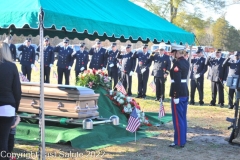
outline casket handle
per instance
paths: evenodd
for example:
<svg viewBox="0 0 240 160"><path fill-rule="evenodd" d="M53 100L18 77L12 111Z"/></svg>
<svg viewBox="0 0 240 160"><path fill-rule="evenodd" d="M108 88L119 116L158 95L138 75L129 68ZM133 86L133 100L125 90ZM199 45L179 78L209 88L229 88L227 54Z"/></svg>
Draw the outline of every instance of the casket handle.
<svg viewBox="0 0 240 160"><path fill-rule="evenodd" d="M33 106L38 104L36 100L32 99L31 106Z"/></svg>
<svg viewBox="0 0 240 160"><path fill-rule="evenodd" d="M59 102L58 105L58 109L63 108L64 108L64 104L61 102Z"/></svg>

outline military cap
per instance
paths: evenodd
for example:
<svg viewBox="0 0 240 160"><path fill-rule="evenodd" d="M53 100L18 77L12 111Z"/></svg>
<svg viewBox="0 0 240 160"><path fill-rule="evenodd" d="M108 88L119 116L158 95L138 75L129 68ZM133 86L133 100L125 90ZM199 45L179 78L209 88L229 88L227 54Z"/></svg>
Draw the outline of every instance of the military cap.
<svg viewBox="0 0 240 160"><path fill-rule="evenodd" d="M111 46L112 47L116 46L117 45L114 41Z"/></svg>
<svg viewBox="0 0 240 160"><path fill-rule="evenodd" d="M62 41L65 43L69 43L69 39L66 38Z"/></svg>
<svg viewBox="0 0 240 160"><path fill-rule="evenodd" d="M29 42L31 41L31 38L29 37L25 39Z"/></svg>
<svg viewBox="0 0 240 160"><path fill-rule="evenodd" d="M131 48L131 46L133 45L129 44L125 47L127 48Z"/></svg>
<svg viewBox="0 0 240 160"><path fill-rule="evenodd" d="M177 51L176 49L172 49L171 53L173 53Z"/></svg>
<svg viewBox="0 0 240 160"><path fill-rule="evenodd" d="M217 52L221 52L222 50L221 49L217 49Z"/></svg>
<svg viewBox="0 0 240 160"><path fill-rule="evenodd" d="M144 43L143 48L147 48L148 46L149 45L145 44Z"/></svg>
<svg viewBox="0 0 240 160"><path fill-rule="evenodd" d="M84 47L85 45L85 43L80 43L80 47Z"/></svg>
<svg viewBox="0 0 240 160"><path fill-rule="evenodd" d="M50 38L46 37L45 36L44 41L49 41L49 39Z"/></svg>
<svg viewBox="0 0 240 160"><path fill-rule="evenodd" d="M203 51L203 49L199 48L198 49L196 53L204 52Z"/></svg>
<svg viewBox="0 0 240 160"><path fill-rule="evenodd" d="M240 51L238 51L233 55L237 56L240 56Z"/></svg>
<svg viewBox="0 0 240 160"><path fill-rule="evenodd" d="M96 40L96 44L101 44L101 41L100 40Z"/></svg>

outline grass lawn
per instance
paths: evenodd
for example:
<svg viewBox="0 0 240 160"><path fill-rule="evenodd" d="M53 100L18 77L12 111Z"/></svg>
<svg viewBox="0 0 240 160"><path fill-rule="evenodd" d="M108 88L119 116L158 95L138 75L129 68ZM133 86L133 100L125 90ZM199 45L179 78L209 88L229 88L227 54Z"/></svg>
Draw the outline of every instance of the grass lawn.
<svg viewBox="0 0 240 160"><path fill-rule="evenodd" d="M204 98L205 106L198 106L198 103L195 106L189 105L187 117L188 117L188 144L182 149L175 149L167 147L173 140L173 128L172 123L167 124L160 127L150 127L147 131L156 135L151 138L146 138L139 140L136 145L135 142L130 142L125 144L108 147L101 150L93 151L96 153L104 153L101 157L91 156L87 156L88 151L73 148L68 145L52 144L47 146L46 151L49 153L61 153L77 152L83 154L85 159L138 159L155 159L159 160L178 159L188 159L190 160L195 159L199 160L200 159L236 159L240 152L239 148L228 144L224 139L230 135L230 131L226 128L231 125L225 121L226 117L233 117L235 111L227 109L228 100L226 91L224 91L225 101L225 108L207 106L211 100L211 85L210 81L205 79L204 84ZM159 108L159 102L155 102L155 93L148 88L146 100L137 99L143 111L152 112L158 112ZM38 146L17 140L14 152L24 152L32 151L36 152L38 150ZM169 94L170 81L168 76L168 80L166 83L166 91L165 95L166 99L164 106L167 113L171 113ZM132 88L133 96L136 96L137 90L137 74L133 75L133 83ZM32 71L32 82L39 82L39 72ZM73 69L71 71L71 80L70 84L74 86L75 77L75 73ZM57 79L54 79L51 71L51 83L57 84ZM65 158L59 157L57 159L82 159L84 158ZM195 102L198 102L198 94L196 91ZM150 75L148 83L149 83L154 79ZM56 65L51 69L57 71ZM46 159L55 159L57 157L48 158ZM17 63L18 68L20 69L19 63ZM227 87L224 89L228 91ZM39 65L37 65L38 69Z"/></svg>

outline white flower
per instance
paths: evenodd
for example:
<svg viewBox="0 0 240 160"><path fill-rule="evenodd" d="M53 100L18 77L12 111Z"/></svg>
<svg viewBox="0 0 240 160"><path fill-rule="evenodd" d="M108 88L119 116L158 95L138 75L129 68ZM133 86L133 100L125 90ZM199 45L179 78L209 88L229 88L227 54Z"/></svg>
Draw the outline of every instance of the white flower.
<svg viewBox="0 0 240 160"><path fill-rule="evenodd" d="M126 107L124 107L124 112L127 113L128 113L128 108Z"/></svg>
<svg viewBox="0 0 240 160"><path fill-rule="evenodd" d="M115 101L117 98L117 96L114 96Z"/></svg>
<svg viewBox="0 0 240 160"><path fill-rule="evenodd" d="M111 77L108 77L109 80L111 80Z"/></svg>
<svg viewBox="0 0 240 160"><path fill-rule="evenodd" d="M141 111L137 108L135 107L137 114L140 114Z"/></svg>
<svg viewBox="0 0 240 160"><path fill-rule="evenodd" d="M128 103L127 106L129 108L133 108L130 106L132 105Z"/></svg>
<svg viewBox="0 0 240 160"><path fill-rule="evenodd" d="M119 99L119 103L122 104L124 104L124 100L123 99Z"/></svg>

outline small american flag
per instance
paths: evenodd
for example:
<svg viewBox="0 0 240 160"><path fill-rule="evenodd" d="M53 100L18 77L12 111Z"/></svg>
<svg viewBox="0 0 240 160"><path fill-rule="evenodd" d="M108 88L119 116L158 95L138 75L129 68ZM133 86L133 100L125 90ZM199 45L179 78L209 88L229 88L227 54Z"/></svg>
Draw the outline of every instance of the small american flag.
<svg viewBox="0 0 240 160"><path fill-rule="evenodd" d="M19 77L21 82L29 82L29 81L20 71L19 73Z"/></svg>
<svg viewBox="0 0 240 160"><path fill-rule="evenodd" d="M159 118L164 117L165 116L165 112L162 100L161 98L160 105L159 114Z"/></svg>
<svg viewBox="0 0 240 160"><path fill-rule="evenodd" d="M157 91L156 90L156 86L154 81L152 81L149 85L152 89L153 92Z"/></svg>
<svg viewBox="0 0 240 160"><path fill-rule="evenodd" d="M121 82L119 81L115 87L115 89L116 87L118 91L119 91L125 95L127 94L125 89Z"/></svg>
<svg viewBox="0 0 240 160"><path fill-rule="evenodd" d="M53 78L56 78L57 80L58 76L57 73L54 71L53 72Z"/></svg>
<svg viewBox="0 0 240 160"><path fill-rule="evenodd" d="M130 113L130 117L128 121L128 126L127 124L126 130L130 132L135 132L141 124L139 119L135 108L134 108L131 114Z"/></svg>

